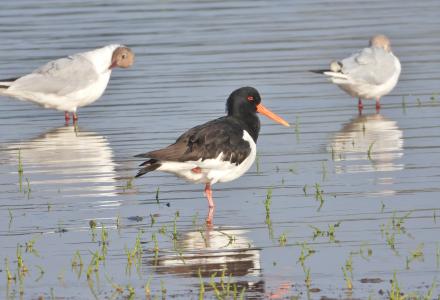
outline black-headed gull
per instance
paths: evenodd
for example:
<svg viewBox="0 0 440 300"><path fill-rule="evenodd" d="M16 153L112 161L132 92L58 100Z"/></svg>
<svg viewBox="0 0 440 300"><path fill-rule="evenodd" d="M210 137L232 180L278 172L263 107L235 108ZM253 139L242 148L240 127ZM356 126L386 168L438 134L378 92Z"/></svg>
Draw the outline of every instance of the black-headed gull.
<svg viewBox="0 0 440 300"><path fill-rule="evenodd" d="M104 92L108 83L113 68L117 67L126 68L130 67L134 61L134 54L130 48L117 44L112 44L101 48L51 61L29 74L13 79L0 80L0 95L10 96L22 100L27 100L38 104L46 108L56 109L65 112L65 119L67 123L70 118L68 113L72 113L73 121L77 120L77 108L90 104L97 100Z"/></svg>
<svg viewBox="0 0 440 300"><path fill-rule="evenodd" d="M390 40L384 35L375 35L370 40L369 47L340 61L333 61L330 65L330 70L317 70L312 72L321 73L327 75L330 81L352 96L358 98L358 107L361 113L363 106L362 99L376 99L376 110L380 111L380 98L388 93L394 88L398 81L401 71L401 65L398 58L392 53L391 49Z"/></svg>

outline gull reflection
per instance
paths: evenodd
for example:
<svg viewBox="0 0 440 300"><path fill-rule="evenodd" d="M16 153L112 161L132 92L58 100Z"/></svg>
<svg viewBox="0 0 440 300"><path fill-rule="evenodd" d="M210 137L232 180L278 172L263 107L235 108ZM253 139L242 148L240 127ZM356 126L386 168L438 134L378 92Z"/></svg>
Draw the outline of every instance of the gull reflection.
<svg viewBox="0 0 440 300"><path fill-rule="evenodd" d="M203 278L210 278L215 272L217 277L221 277L223 272L226 277L245 277L247 278L236 282L240 289L245 286L247 291L252 291L260 293L264 293L264 283L261 279L260 254L260 249L254 247L251 241L244 235L249 231L240 229L232 229L214 230L208 229L205 231L197 231L184 233L177 241L175 247L177 250L170 254L159 254L157 258L152 257L148 264L156 266L155 271L160 274L171 274L194 277L199 277L199 271Z"/></svg>
<svg viewBox="0 0 440 300"><path fill-rule="evenodd" d="M403 164L398 164L397 160L403 156L403 135L396 122L388 119L379 114L374 114L370 115L361 115L355 118L343 126L342 130L335 134L329 146L328 150L332 152L332 155L335 162L346 162L343 164L337 164L334 170L338 173L349 173L379 171L393 171L403 169Z"/></svg>
<svg viewBox="0 0 440 300"><path fill-rule="evenodd" d="M64 196L76 195L99 196L116 196L115 164L113 160L113 152L106 138L93 132L83 130L73 126L64 126L52 130L37 137L29 140L7 145L6 149L12 162L17 163L19 150L24 170L26 175L31 177L32 185L43 185L51 187L55 186L63 191ZM114 205L111 200L108 205Z"/></svg>

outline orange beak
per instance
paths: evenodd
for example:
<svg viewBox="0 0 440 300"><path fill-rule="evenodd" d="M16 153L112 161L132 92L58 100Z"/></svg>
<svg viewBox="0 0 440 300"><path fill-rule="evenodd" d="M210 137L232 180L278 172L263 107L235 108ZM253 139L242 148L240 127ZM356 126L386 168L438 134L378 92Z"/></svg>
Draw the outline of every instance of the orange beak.
<svg viewBox="0 0 440 300"><path fill-rule="evenodd" d="M257 112L262 114L275 121L285 126L290 127L290 124L282 118L277 115L269 110L260 103L260 104L257 105Z"/></svg>

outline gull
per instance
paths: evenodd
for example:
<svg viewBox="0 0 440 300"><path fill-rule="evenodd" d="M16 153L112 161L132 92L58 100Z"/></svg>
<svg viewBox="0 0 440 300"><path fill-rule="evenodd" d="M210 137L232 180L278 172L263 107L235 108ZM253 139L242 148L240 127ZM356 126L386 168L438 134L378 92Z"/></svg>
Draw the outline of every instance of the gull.
<svg viewBox="0 0 440 300"><path fill-rule="evenodd" d="M78 118L77 113L78 107L82 107L90 104L99 99L106 89L112 71L114 67L126 68L130 67L134 61L134 54L131 49L123 45L117 44L112 44L104 47L58 59L49 62L29 74L16 78L0 80L0 95L7 96L36 103L45 108L49 108L59 110L65 112L65 120L67 124L70 119L69 113L72 113L73 121L76 122Z"/></svg>
<svg viewBox="0 0 440 300"><path fill-rule="evenodd" d="M380 111L380 98L388 93L394 88L398 81L401 71L401 65L398 58L392 53L390 41L385 35L380 34L374 36L370 39L369 46L343 60L331 62L329 70L315 70L311 72L320 73L326 75L330 81L338 86L350 95L358 98L358 107L360 113L363 108L362 99L376 99L376 110Z"/></svg>

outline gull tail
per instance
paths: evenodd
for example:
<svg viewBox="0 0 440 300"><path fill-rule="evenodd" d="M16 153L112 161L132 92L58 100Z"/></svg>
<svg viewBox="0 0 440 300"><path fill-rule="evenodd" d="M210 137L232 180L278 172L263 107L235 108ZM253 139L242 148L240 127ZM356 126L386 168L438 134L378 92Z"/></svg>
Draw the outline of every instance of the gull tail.
<svg viewBox="0 0 440 300"><path fill-rule="evenodd" d="M332 61L329 69L314 70L310 70L310 72L327 75L330 76L335 76L337 77L341 75L335 75L337 74L342 74L343 76L342 71L343 65L341 62L337 61Z"/></svg>
<svg viewBox="0 0 440 300"><path fill-rule="evenodd" d="M11 78L7 79L0 79L0 90L3 89L7 89L14 81L18 79L19 78Z"/></svg>
<svg viewBox="0 0 440 300"><path fill-rule="evenodd" d="M309 70L309 72L320 74L325 74L325 72L330 72L330 70L326 69L322 69L320 70Z"/></svg>
<svg viewBox="0 0 440 300"><path fill-rule="evenodd" d="M141 176L147 173L155 170L161 166L161 164L158 160L154 159L149 159L138 166L144 167L142 168L141 168L135 176L136 178ZM146 154L138 154L140 155L136 155L135 157L145 157Z"/></svg>

